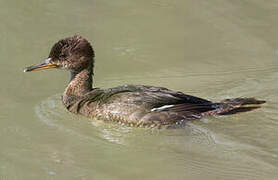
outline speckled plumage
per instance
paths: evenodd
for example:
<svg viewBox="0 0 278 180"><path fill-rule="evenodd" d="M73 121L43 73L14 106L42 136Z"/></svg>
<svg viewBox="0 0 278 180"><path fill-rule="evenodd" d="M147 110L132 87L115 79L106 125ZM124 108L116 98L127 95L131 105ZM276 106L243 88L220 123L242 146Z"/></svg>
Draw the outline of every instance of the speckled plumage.
<svg viewBox="0 0 278 180"><path fill-rule="evenodd" d="M47 61L35 66L30 66L24 70L27 71L46 69L55 67L65 69L71 71L71 78L62 98L63 103L69 111L73 113L104 120L117 122L132 126L140 126L157 127L183 124L189 120L198 119L208 115L221 115L230 114L247 111L258 108L260 106L246 106L244 105L261 104L266 101L260 101L253 98L245 98L227 99L221 102L216 103L203 99L185 94L181 92L169 90L165 88L139 85L126 85L108 89L92 88L92 81L94 61L94 52L92 47L86 39L80 36L74 36L59 41L53 46L49 55Z"/></svg>

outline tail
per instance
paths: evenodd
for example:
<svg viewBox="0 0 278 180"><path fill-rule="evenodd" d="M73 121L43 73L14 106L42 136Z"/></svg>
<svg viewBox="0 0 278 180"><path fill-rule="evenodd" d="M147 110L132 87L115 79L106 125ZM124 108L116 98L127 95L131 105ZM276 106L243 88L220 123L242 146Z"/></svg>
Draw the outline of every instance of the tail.
<svg viewBox="0 0 278 180"><path fill-rule="evenodd" d="M259 104L263 104L267 101L262 100L258 100L254 98L236 98L232 99L226 99L220 102L215 104L217 106L216 110L213 110L206 113L206 114L213 115L229 115L238 113L245 112L260 108Z"/></svg>

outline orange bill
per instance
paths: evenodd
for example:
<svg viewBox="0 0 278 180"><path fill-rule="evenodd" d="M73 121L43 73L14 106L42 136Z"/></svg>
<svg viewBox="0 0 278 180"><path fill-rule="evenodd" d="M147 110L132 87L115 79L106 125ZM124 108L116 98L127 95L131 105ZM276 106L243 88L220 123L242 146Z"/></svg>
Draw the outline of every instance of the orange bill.
<svg viewBox="0 0 278 180"><path fill-rule="evenodd" d="M47 69L55 68L58 66L52 63L51 62L51 58L49 58L45 60L41 63L40 64L27 67L24 69L24 72L37 71Z"/></svg>

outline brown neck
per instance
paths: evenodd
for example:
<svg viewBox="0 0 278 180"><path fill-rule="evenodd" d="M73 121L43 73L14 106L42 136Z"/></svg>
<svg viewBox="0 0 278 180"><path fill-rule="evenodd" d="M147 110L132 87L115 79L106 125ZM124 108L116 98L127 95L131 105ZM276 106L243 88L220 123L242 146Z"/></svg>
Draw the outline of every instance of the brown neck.
<svg viewBox="0 0 278 180"><path fill-rule="evenodd" d="M92 81L93 69L92 65L89 65L88 67L84 69L79 72L71 72L71 78L69 83L65 91L64 92L63 99L67 97L78 96L82 96L86 94L88 92L92 90Z"/></svg>

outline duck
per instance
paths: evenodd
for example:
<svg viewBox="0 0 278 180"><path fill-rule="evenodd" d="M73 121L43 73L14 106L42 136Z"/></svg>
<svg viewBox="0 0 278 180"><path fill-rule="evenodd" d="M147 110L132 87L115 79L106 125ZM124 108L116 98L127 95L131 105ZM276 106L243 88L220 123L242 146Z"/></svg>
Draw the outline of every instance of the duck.
<svg viewBox="0 0 278 180"><path fill-rule="evenodd" d="M214 102L201 98L185 94L183 92L171 90L163 87L159 87L143 85L126 85L105 89L93 87L93 74L95 54L92 46L88 40L79 35L74 35L60 40L53 45L47 58L43 62L25 68L23 72L29 72L55 68L67 70L70 72L70 80L62 96L62 102L67 110L75 114L82 115L89 118L93 118L99 120L115 122L129 126L144 127L173 127L185 125L189 121L200 119L207 116L227 115L254 110L261 107L259 106L267 101L252 98L236 98L226 99L219 102Z"/></svg>

